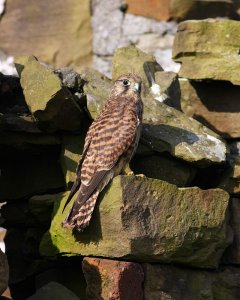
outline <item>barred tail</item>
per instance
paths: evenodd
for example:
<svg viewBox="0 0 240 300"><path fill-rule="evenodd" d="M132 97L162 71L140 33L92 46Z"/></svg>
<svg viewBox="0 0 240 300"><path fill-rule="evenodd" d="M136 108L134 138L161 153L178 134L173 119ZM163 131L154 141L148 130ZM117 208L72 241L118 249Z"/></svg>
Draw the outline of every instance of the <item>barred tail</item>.
<svg viewBox="0 0 240 300"><path fill-rule="evenodd" d="M92 214L93 213L97 198L99 194L99 191L96 191L96 192L92 194L90 198L83 204L82 205L75 202L72 209L70 213L64 221L63 223L63 227L68 227L72 228L75 227L79 231L83 231L89 224Z"/></svg>

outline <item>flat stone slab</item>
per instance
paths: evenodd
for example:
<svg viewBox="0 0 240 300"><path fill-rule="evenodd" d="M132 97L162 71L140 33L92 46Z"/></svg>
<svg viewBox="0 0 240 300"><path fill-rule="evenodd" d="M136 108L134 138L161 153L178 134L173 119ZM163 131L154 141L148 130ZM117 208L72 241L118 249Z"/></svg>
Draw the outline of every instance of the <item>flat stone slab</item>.
<svg viewBox="0 0 240 300"><path fill-rule="evenodd" d="M239 55L240 33L240 26L239 21L214 19L208 19L199 21L193 20L187 21L180 23L175 37L173 49L173 59L177 62L181 62L181 68L178 76L190 79L203 79L224 80L229 81L236 85L240 85L239 71L240 63Z"/></svg>
<svg viewBox="0 0 240 300"><path fill-rule="evenodd" d="M230 243L227 232L226 214L229 196L226 192L220 189L202 190L196 187L188 188L177 188L176 186L160 180L130 176L117 176L112 182L101 194L96 207L89 227L82 233L74 232L60 226L72 204L73 199L62 215L62 210L67 197L68 193L59 201L55 201L52 224L49 230L44 236L40 246L40 251L42 256L71 255L96 256L144 262L174 262L197 267L215 268L218 264L224 250Z"/></svg>

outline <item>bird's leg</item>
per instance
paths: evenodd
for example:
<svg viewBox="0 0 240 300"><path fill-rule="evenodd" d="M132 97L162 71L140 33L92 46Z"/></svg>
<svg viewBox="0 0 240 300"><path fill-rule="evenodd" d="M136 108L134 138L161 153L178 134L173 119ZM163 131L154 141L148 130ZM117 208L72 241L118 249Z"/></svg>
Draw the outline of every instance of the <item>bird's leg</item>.
<svg viewBox="0 0 240 300"><path fill-rule="evenodd" d="M121 174L123 175L134 176L143 178L146 177L144 174L134 174L134 173L131 169L128 163L124 169Z"/></svg>
<svg viewBox="0 0 240 300"><path fill-rule="evenodd" d="M126 175L130 176L134 175L134 173L131 169L129 165L130 164L127 164L124 169L123 169L121 173L122 175Z"/></svg>

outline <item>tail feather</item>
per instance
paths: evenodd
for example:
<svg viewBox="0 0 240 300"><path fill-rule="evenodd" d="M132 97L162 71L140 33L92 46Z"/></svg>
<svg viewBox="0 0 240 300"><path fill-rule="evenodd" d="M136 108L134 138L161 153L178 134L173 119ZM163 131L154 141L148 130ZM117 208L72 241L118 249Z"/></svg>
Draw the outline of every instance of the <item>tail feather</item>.
<svg viewBox="0 0 240 300"><path fill-rule="evenodd" d="M63 227L68 227L72 228L75 227L79 231L83 231L89 224L92 214L93 213L97 198L99 194L99 191L97 191L91 195L87 201L83 204L82 205L75 202L72 209L70 213L66 218L63 223Z"/></svg>

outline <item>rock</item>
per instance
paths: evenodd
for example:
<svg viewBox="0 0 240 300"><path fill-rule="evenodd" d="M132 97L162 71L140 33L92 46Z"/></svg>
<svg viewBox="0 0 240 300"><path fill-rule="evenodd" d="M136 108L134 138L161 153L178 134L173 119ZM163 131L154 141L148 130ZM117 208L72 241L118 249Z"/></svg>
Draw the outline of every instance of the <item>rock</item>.
<svg viewBox="0 0 240 300"><path fill-rule="evenodd" d="M70 290L75 294L81 299L85 299L86 289L86 283L81 266L82 262L82 257L75 257L69 258L69 257L64 259L52 261L47 260L48 264L50 263L50 265L39 272L39 270L35 278L35 286L37 290L48 283L53 281L58 283L64 286Z"/></svg>
<svg viewBox="0 0 240 300"><path fill-rule="evenodd" d="M240 91L240 86L235 86L228 82L216 81L190 81L181 77L179 81L181 89L181 108L185 114L197 120L222 136L226 138L235 138L240 137L240 126L238 121L240 117L240 107L239 103Z"/></svg>
<svg viewBox="0 0 240 300"><path fill-rule="evenodd" d="M238 21L214 19L209 19L201 21L186 21L179 24L178 30L174 41L173 52L173 59L177 62L181 62L182 65L178 76L190 79L202 79L225 80L230 82L236 85L240 85L240 81L238 73L240 63L239 60L239 48L238 46L240 42L240 25Z"/></svg>
<svg viewBox="0 0 240 300"><path fill-rule="evenodd" d="M64 181L62 173L55 154L48 153L48 157L44 153L40 155L27 155L27 153L16 153L5 158L6 157L1 157L1 170L0 193L0 197L2 201L10 199L19 199L41 193L55 192L64 189Z"/></svg>
<svg viewBox="0 0 240 300"><path fill-rule="evenodd" d="M52 194L36 195L30 198L28 204L29 214L30 214L32 219L33 219L32 223L36 226L41 226L46 227L50 226L52 213L55 200L56 201L57 201L62 198L62 193L57 193L59 194Z"/></svg>
<svg viewBox="0 0 240 300"><path fill-rule="evenodd" d="M160 179L176 185L180 187L189 186L194 177L196 173L196 169L194 167L187 164L180 160L174 159L173 157L169 157L165 155L157 155L153 153L149 155L135 155L132 160L130 164L132 171L136 174L143 174L148 177L153 178Z"/></svg>
<svg viewBox="0 0 240 300"><path fill-rule="evenodd" d="M25 116L20 116L13 114L1 114L0 112L0 131L4 131L2 130L9 131L25 132L34 133L41 133L41 131L38 127L38 125L36 121L33 117L29 115Z"/></svg>
<svg viewBox="0 0 240 300"><path fill-rule="evenodd" d="M218 265L221 255L230 242L227 230L226 215L229 195L221 189L202 190L196 187L179 189L175 186L160 180L130 176L117 176L102 194L99 199L89 227L83 233L77 233L62 227L61 224L75 198L69 204L62 215L62 210L68 195L67 192L61 201L55 202L52 224L49 230L45 235L40 245L40 252L42 256L73 255L94 256L152 262L160 261L165 263L174 262L201 268L214 268Z"/></svg>
<svg viewBox="0 0 240 300"><path fill-rule="evenodd" d="M228 162L227 168L223 174L220 181L219 186L220 187L224 189L231 194L238 196L240 193L240 142L238 141L233 141L233 142L229 144L230 151L227 162Z"/></svg>
<svg viewBox="0 0 240 300"><path fill-rule="evenodd" d="M80 135L76 135L64 133L62 135L62 142L61 161L61 165L63 173L65 178L66 185L69 189L75 181L76 177L76 169L81 158L81 156L83 149L84 144L85 136L78 134Z"/></svg>
<svg viewBox="0 0 240 300"><path fill-rule="evenodd" d="M233 2L229 0L221 1L210 0L206 1L192 1L184 0L186 1L170 0L166 1L162 0L156 0L152 1L150 6L148 0L143 0L137 1L131 0L127 0L128 8L127 12L160 20L164 20L166 21L172 19L182 20L185 19L201 19L218 17L233 16Z"/></svg>
<svg viewBox="0 0 240 300"><path fill-rule="evenodd" d="M230 201L230 224L232 228L233 232L233 243L229 246L224 254L223 262L227 264L240 264L240 199L238 198L231 198Z"/></svg>
<svg viewBox="0 0 240 300"><path fill-rule="evenodd" d="M145 98L144 105L144 121L141 138L142 143L146 145L153 150L159 152L167 151L172 155L185 161L205 166L214 163L221 163L225 161L227 149L224 141L215 133L195 120L186 116L185 114L177 110L149 97L150 98Z"/></svg>
<svg viewBox="0 0 240 300"><path fill-rule="evenodd" d="M49 149L55 150L59 148L61 141L58 135L43 133L34 134L33 132L20 132L22 133L16 132L11 132L6 131L2 132L1 131L0 150L2 152L6 152L6 149L11 149L11 151L16 151L28 153L33 153L38 154L44 151L52 151Z"/></svg>
<svg viewBox="0 0 240 300"><path fill-rule="evenodd" d="M151 64L152 70L154 74L157 71L162 70L161 66L157 63L155 58L150 54L144 52L134 46L129 46L127 47L119 48L115 51L112 62L113 66L112 67L112 77L114 81L121 75L125 73L129 73L129 72L138 74L142 79L142 95L146 96L145 95L149 93L149 84L148 79L145 73L144 67L144 63L147 62ZM126 61L128 62L126 65Z"/></svg>
<svg viewBox="0 0 240 300"><path fill-rule="evenodd" d="M92 60L92 35L90 9L90 0L85 0L80 2L77 0L71 0L67 1L63 0L58 1L58 5L52 2L38 3L34 0L26 1L18 0L7 4L7 9L1 20L1 30L0 34L1 48L5 51L14 56L24 55L27 53L33 53L42 60L54 65L56 67L75 65L90 65ZM20 35L15 28L22 29ZM41 12L45 13L40 17ZM31 27L27 26L31 22Z"/></svg>
<svg viewBox="0 0 240 300"><path fill-rule="evenodd" d="M51 282L47 284L39 289L35 294L30 297L29 297L25 300L44 300L48 299L55 300L67 300L65 299L72 300L79 300L79 298L72 292L68 289L62 285L56 282Z"/></svg>
<svg viewBox="0 0 240 300"><path fill-rule="evenodd" d="M144 104L144 111L143 120L144 124L142 132L141 141L150 147L154 151L162 152L167 151L178 158L191 162L199 163L203 165L214 163L224 162L226 158L226 147L224 141L216 134L198 122L173 108L168 106L157 98L150 94L149 84L143 67L146 62L152 67L151 73L155 75L156 83L160 85L161 91L161 95L168 95L167 103L171 103L177 107L177 102L171 98L176 96L176 85L174 85L172 79L163 80L164 76L170 76L165 72L156 72L154 58L148 55L134 47L119 48L115 54L113 60L113 79L122 73L134 71L142 76L143 82L145 88L142 93L142 97ZM123 63L127 60L128 64Z"/></svg>
<svg viewBox="0 0 240 300"><path fill-rule="evenodd" d="M83 259L83 270L85 278L87 282L86 298L90 300L100 299L123 300L129 299L134 300L143 300L143 292L142 288L143 278L144 277L142 268L140 264L131 262L117 261L98 258L90 258L88 257Z"/></svg>
<svg viewBox="0 0 240 300"><path fill-rule="evenodd" d="M151 1L151 5L148 4L150 3L146 0L135 1L133 0L127 0L128 7L127 12L130 13L151 18L158 20L169 20L170 16L169 11L169 6L170 0L166 1L162 0L155 0Z"/></svg>
<svg viewBox="0 0 240 300"><path fill-rule="evenodd" d="M91 0L92 16L93 40L93 52L99 56L100 55L105 56L112 55L115 50L118 46L119 41L121 37L121 25L123 21L124 17L124 13L119 9L122 3L122 0Z"/></svg>
<svg viewBox="0 0 240 300"><path fill-rule="evenodd" d="M41 129L51 132L61 129L62 130L71 130L69 131L80 130L82 127L83 115L81 110L74 100L74 98L68 89L62 85L59 78L51 69L40 63L33 57L24 57L16 60L16 64L23 68L21 72L18 68L21 77L20 81L22 86L26 102L31 112L38 121ZM67 119L66 116L70 116Z"/></svg>
<svg viewBox="0 0 240 300"><path fill-rule="evenodd" d="M6 255L2 251L0 248L0 295L6 290L8 286L9 274L9 268Z"/></svg>
<svg viewBox="0 0 240 300"><path fill-rule="evenodd" d="M143 264L145 277L144 288L144 299L149 300L158 299L165 300L169 299L173 300L192 299L226 299L233 300L237 299L240 291L240 286L239 282L240 274L239 268L232 267L222 268L217 271L202 271L176 267L169 265L163 265L157 264L153 265L149 264Z"/></svg>
<svg viewBox="0 0 240 300"><path fill-rule="evenodd" d="M83 79L85 82L83 89L85 94L86 94L87 100L87 107L90 114L93 119L94 119L98 116L102 109L104 104L108 98L111 90L112 86L111 80L99 72L95 70L90 68L87 68L82 71L81 75Z"/></svg>
<svg viewBox="0 0 240 300"><path fill-rule="evenodd" d="M221 0L193 1L184 0L179 2L178 0L170 0L169 7L170 15L175 19L181 20L186 19L201 19L221 17L229 17L233 16L233 1L229 0Z"/></svg>

